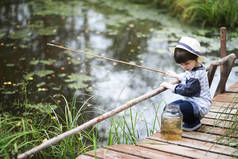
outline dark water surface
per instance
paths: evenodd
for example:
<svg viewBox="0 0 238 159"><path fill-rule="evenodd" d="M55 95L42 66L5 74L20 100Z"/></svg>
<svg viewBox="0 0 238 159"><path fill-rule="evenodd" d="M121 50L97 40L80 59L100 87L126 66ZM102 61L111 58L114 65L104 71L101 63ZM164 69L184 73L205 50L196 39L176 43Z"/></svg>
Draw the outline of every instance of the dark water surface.
<svg viewBox="0 0 238 159"><path fill-rule="evenodd" d="M32 104L43 103L48 103L57 102L62 105L63 101L54 98L54 94L62 94L70 102L76 92L78 104L79 108L88 98L92 97L88 102L87 107L90 108L89 118L92 118L104 112L112 109L159 86L161 82L168 79L162 74L108 61L102 60L52 47L47 45L47 43L53 43L65 46L72 49L77 49L83 51L87 51L108 57L164 71L168 71L183 72L174 62L172 56L168 48L175 46L178 40L182 36L191 36L201 41L203 54L207 59L205 65L209 62L218 58L219 54L219 38L218 33L219 29L203 29L189 26L174 19L162 13L152 5L146 4L142 5L129 3L126 1L116 2L112 0L66 1L38 0L34 1L4 1L0 2L0 107L1 112L10 112L21 111L15 108L18 102L24 102L27 96L28 102ZM140 136L145 136L145 119L150 129L155 117L155 113L154 106L162 105L175 99L180 98L167 91L134 107L133 111L139 114L137 125ZM227 47L228 53L237 53L238 47L238 38L228 38ZM228 86L237 80L237 63L228 80ZM99 129L106 131L109 121L99 124ZM212 86L212 93L215 90ZM218 73L215 78L218 78Z"/></svg>

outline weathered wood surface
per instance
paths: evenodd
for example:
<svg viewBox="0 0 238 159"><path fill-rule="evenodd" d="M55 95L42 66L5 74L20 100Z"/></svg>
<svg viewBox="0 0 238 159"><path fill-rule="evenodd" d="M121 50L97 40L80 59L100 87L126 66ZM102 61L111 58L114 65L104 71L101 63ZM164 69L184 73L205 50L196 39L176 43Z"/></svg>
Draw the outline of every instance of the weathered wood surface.
<svg viewBox="0 0 238 159"><path fill-rule="evenodd" d="M191 132L183 132L181 140L177 141L169 141L162 139L162 138L159 132L152 135L140 141L135 145L127 145L123 144L119 145L107 146L103 148L97 149L96 152L92 151L86 153L76 158L79 159L94 159L96 154L97 158L113 158L133 159L142 158L177 158L200 158L219 159L223 159L238 158L238 152L237 148L227 144L227 141L231 141L233 139L238 139L238 133L233 135L229 138L226 137L221 140L216 140L226 133L228 126L233 123L234 117L238 118L237 117L238 109L238 92L233 91L233 89L238 89L238 81L228 89L229 93L220 94L213 98L212 106L209 113L201 121L202 125L197 131ZM219 118L219 120L215 119Z"/></svg>

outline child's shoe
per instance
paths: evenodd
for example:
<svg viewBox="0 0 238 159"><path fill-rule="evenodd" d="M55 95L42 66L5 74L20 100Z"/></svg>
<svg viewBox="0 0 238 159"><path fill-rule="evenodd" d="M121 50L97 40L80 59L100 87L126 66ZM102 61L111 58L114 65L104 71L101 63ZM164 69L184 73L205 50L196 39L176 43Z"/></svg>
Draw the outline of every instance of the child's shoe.
<svg viewBox="0 0 238 159"><path fill-rule="evenodd" d="M188 131L193 131L197 129L201 126L201 124L200 120L196 121L195 123L191 124L184 123L182 127L183 130Z"/></svg>

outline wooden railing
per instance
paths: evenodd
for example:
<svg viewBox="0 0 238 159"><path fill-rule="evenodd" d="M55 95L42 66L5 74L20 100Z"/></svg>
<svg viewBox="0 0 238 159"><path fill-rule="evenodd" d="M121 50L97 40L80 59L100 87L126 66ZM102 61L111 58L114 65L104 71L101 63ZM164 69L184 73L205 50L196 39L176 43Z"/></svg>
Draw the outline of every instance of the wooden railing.
<svg viewBox="0 0 238 159"><path fill-rule="evenodd" d="M217 61L211 63L206 69L208 73L209 88L211 86L217 67L218 66L222 66L221 72L220 75L220 79L214 95L215 96L221 93L224 93L225 91L226 83L232 68L234 66L235 58L236 60L236 55L232 53L232 54L226 56L222 58Z"/></svg>

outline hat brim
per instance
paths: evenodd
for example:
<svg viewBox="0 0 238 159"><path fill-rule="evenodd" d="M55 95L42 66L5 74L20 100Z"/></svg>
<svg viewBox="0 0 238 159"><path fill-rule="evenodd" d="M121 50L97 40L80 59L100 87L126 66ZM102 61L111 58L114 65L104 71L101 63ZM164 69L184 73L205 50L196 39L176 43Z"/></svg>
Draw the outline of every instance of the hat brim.
<svg viewBox="0 0 238 159"><path fill-rule="evenodd" d="M208 60L203 56L195 54L193 54L198 56L198 62L204 62ZM174 53L176 47L169 47L169 52ZM177 46L177 48L178 48L178 47ZM190 52L190 51L189 50L189 52Z"/></svg>

